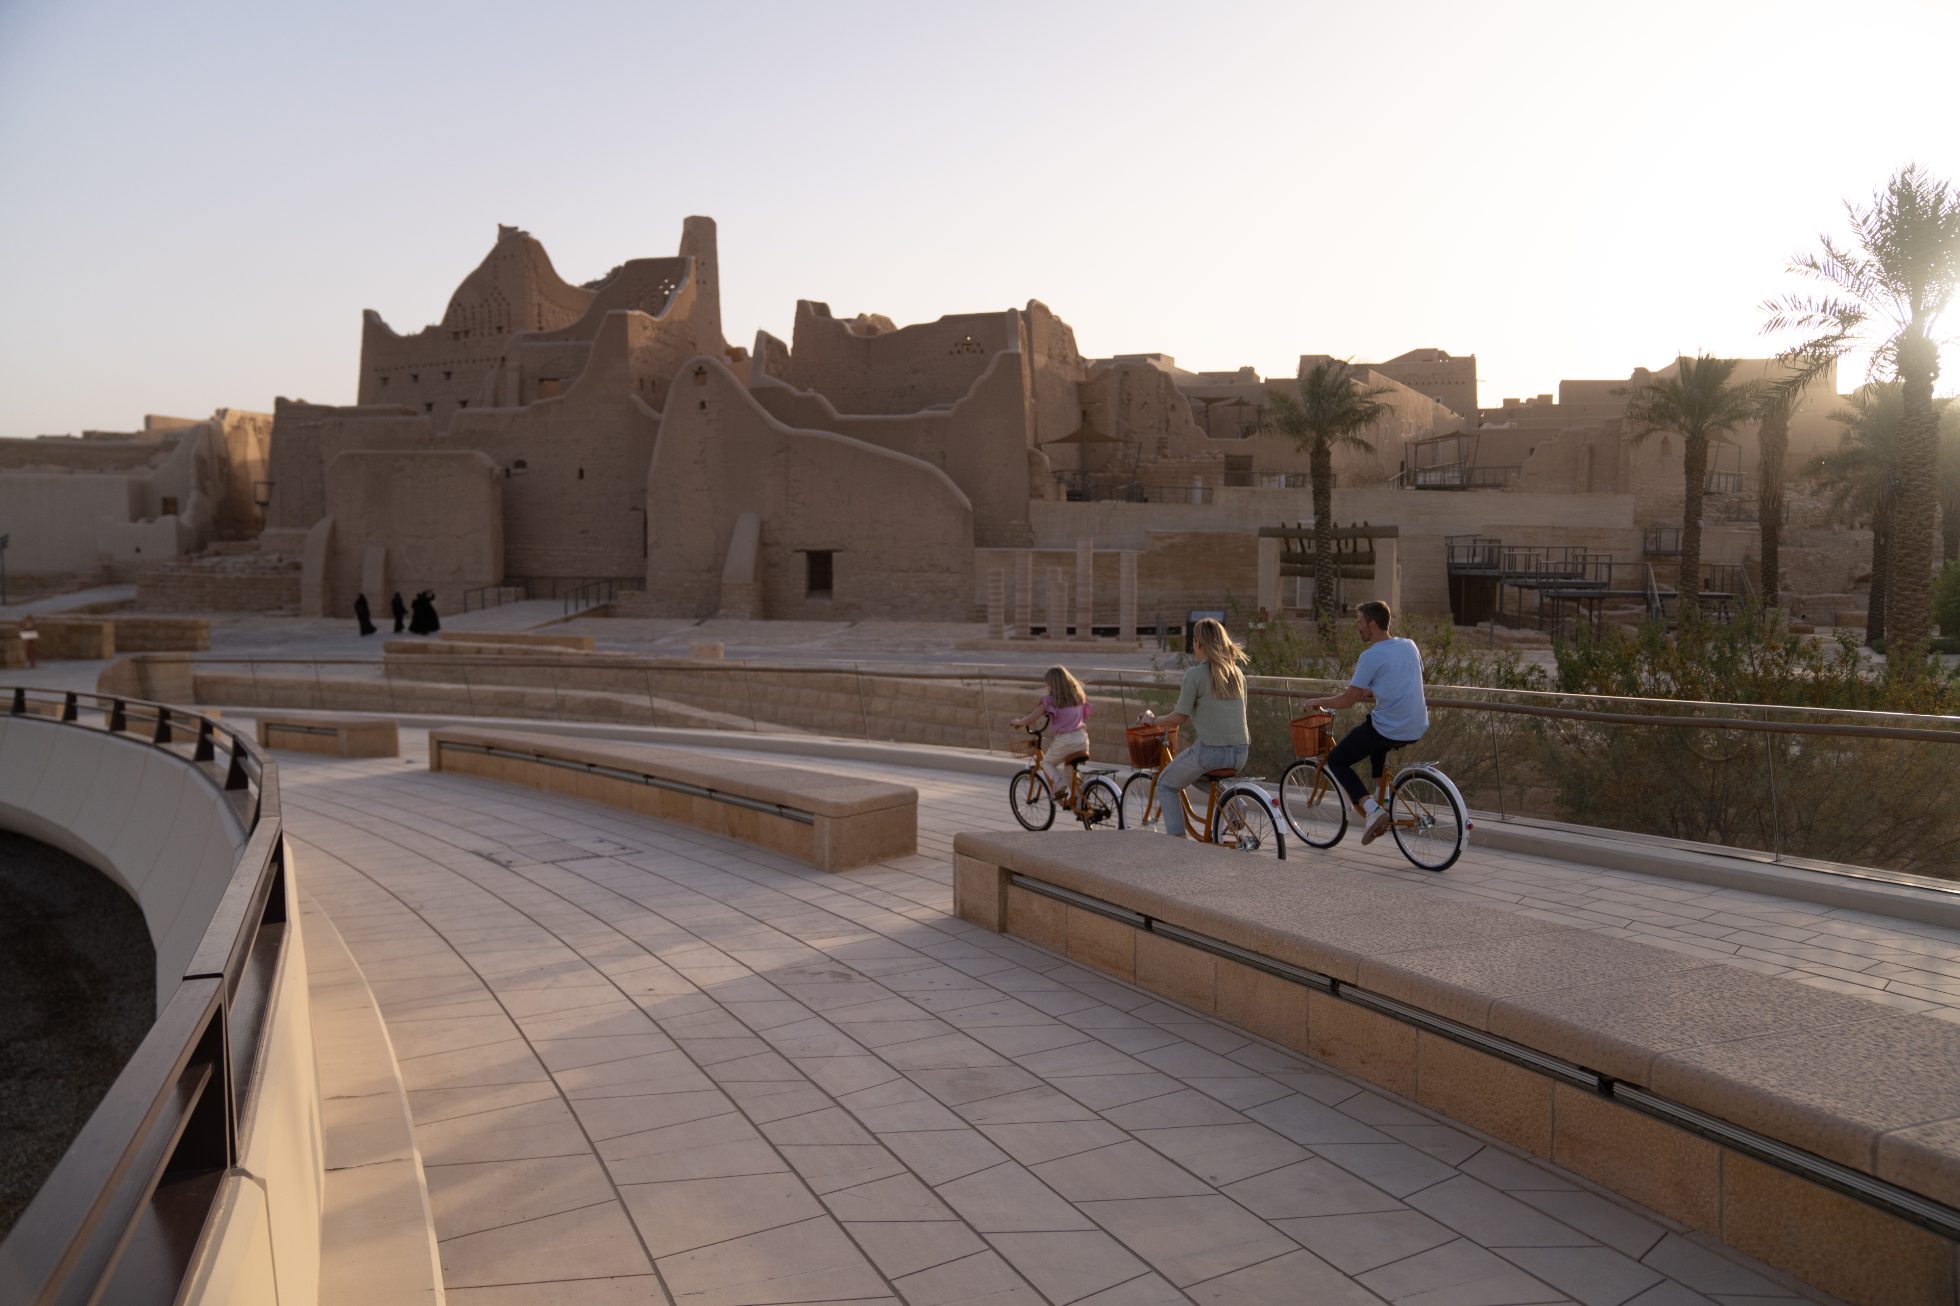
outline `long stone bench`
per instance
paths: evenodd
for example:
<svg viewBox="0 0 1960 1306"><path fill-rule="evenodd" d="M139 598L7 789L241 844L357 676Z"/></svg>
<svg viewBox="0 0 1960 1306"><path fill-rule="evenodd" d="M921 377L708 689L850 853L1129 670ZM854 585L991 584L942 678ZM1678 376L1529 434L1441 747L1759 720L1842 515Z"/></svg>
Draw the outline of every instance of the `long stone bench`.
<svg viewBox="0 0 1960 1306"><path fill-rule="evenodd" d="M263 747L355 758L400 756L397 722L387 719L358 716L294 715L260 713L255 717L257 742Z"/></svg>
<svg viewBox="0 0 1960 1306"><path fill-rule="evenodd" d="M720 758L679 749L593 741L538 733L450 728L430 732L430 770L483 776L619 807L752 843L827 870L844 870L917 852L917 791L911 787L786 766Z"/></svg>
<svg viewBox="0 0 1960 1306"><path fill-rule="evenodd" d="M1329 866L1275 870L1218 850L1137 832L1078 839L1018 833L955 836L955 908L964 920L1018 937L1360 1077L1552 1161L1855 1303L1955 1303L1960 1288L1960 1025L1644 944L1457 901Z"/></svg>

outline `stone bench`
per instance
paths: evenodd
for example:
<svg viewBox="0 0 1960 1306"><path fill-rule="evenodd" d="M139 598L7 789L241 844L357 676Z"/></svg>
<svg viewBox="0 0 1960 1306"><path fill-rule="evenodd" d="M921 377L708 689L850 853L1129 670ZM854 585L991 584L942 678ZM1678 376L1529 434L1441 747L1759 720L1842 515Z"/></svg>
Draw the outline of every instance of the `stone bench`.
<svg viewBox="0 0 1960 1306"><path fill-rule="evenodd" d="M1278 869L1219 850L1138 832L1065 839L1020 832L955 836L955 910L966 920L1025 940L1371 1082L1556 1163L1855 1303L1955 1303L1960 1281L1960 1025L1674 951L1437 896L1420 887L1343 873L1333 862Z"/></svg>
<svg viewBox="0 0 1960 1306"><path fill-rule="evenodd" d="M306 715L260 714L256 718L256 738L261 747L353 758L400 756L396 721L370 717Z"/></svg>
<svg viewBox="0 0 1960 1306"><path fill-rule="evenodd" d="M917 791L910 787L794 767L715 757L684 750L521 732L450 728L430 732L430 770L477 775L606 804L748 842L828 870L845 870L917 852Z"/></svg>

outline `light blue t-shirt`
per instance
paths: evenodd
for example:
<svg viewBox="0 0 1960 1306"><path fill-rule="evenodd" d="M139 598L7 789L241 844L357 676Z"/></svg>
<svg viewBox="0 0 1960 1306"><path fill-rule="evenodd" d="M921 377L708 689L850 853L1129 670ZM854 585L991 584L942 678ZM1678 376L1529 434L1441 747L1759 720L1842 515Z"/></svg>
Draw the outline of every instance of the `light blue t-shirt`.
<svg viewBox="0 0 1960 1306"><path fill-rule="evenodd" d="M1371 713L1375 732L1388 739L1413 742L1423 735L1428 727L1420 650L1411 639L1389 636L1370 645L1358 657L1351 685L1373 692L1376 701Z"/></svg>

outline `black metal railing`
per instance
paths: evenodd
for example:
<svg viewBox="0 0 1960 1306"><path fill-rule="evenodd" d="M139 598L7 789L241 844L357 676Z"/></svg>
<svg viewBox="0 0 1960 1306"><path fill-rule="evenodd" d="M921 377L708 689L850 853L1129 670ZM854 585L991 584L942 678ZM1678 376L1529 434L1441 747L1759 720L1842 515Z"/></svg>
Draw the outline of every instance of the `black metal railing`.
<svg viewBox="0 0 1960 1306"><path fill-rule="evenodd" d="M153 702L94 694L16 688L1 692L7 713L129 739L172 754L199 774L232 807L249 834L222 897L177 989L72 1144L0 1247L0 1299L38 1303L166 1303L176 1300L192 1266L225 1172L237 1163L250 1110L251 1077L260 1052L294 903L284 853L277 771L249 738L209 717Z"/></svg>
<svg viewBox="0 0 1960 1306"><path fill-rule="evenodd" d="M1112 476L1104 473L1060 472L1054 474L1068 501L1102 501L1165 504L1205 504L1213 501L1214 490L1210 484L1199 482L1151 482Z"/></svg>
<svg viewBox="0 0 1960 1306"><path fill-rule="evenodd" d="M563 613L567 616L582 610L614 601L620 592L621 582L612 578L603 578L581 583L563 595Z"/></svg>

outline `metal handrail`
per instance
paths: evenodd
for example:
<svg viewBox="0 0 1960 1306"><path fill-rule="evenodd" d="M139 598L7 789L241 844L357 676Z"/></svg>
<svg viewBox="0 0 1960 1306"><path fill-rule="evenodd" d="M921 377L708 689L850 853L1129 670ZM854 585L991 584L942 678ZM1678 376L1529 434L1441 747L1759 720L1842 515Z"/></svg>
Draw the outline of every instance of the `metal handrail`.
<svg viewBox="0 0 1960 1306"><path fill-rule="evenodd" d="M177 988L88 1121L0 1247L0 1298L41 1303L174 1301L198 1253L224 1173L238 1162L249 1132L250 1080L271 1014L271 998L293 902L285 863L277 772L252 739L214 719L156 702L89 693L15 688L0 691L8 715L123 736L176 756L231 802L249 834L226 888Z"/></svg>

